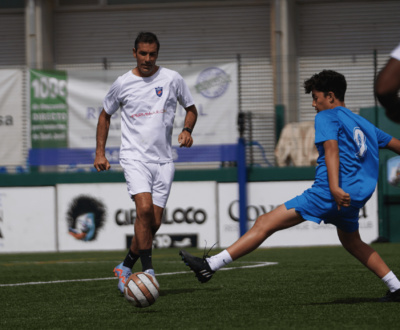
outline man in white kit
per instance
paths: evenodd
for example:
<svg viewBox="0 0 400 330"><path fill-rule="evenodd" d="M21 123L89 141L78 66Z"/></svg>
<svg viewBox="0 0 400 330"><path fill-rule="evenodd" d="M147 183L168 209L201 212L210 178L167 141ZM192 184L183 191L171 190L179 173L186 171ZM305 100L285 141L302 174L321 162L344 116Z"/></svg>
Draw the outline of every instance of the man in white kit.
<svg viewBox="0 0 400 330"><path fill-rule="evenodd" d="M135 233L128 253L124 261L114 268L115 276L119 277L118 288L123 294L125 279L131 275L133 265L140 258L142 265L142 271L155 276L152 260L152 245L154 236L161 224L163 212L168 199L175 171L172 156L171 140L177 102L186 110L184 127L178 138L180 147L192 147L193 141L191 134L197 119L197 111L190 92L182 77L176 72L156 65L160 45L156 35L150 32L140 32L136 38L133 53L137 66L118 78L112 85L103 102L103 109L98 120L96 142L96 154L94 166L98 171L108 170L110 165L105 155L105 147L109 129L111 116L120 108L121 112L121 134L120 163L124 171L128 191L136 206L136 218L134 226Z"/></svg>
<svg viewBox="0 0 400 330"><path fill-rule="evenodd" d="M400 98L398 94L400 89L400 44L391 52L391 57L385 66L381 71L378 76L375 85L375 94L377 98L384 108L385 108L387 117L396 123L400 123Z"/></svg>

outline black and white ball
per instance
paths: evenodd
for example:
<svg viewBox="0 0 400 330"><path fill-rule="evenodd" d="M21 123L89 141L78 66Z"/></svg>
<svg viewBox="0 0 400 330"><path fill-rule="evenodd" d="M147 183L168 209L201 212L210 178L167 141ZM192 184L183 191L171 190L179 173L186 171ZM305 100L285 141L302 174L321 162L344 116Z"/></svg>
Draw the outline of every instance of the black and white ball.
<svg viewBox="0 0 400 330"><path fill-rule="evenodd" d="M124 289L124 295L127 300L136 307L142 308L144 307L148 307L154 304L159 296L159 284L155 277L150 274L142 272L138 272L129 276L129 277L126 281Z"/></svg>

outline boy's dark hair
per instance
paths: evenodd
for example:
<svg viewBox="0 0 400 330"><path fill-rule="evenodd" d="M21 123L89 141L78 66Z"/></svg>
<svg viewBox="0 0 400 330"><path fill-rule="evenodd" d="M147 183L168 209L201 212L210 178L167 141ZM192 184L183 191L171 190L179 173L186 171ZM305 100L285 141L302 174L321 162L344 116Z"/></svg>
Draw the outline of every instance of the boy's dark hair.
<svg viewBox="0 0 400 330"><path fill-rule="evenodd" d="M160 44L157 37L154 33L150 32L140 32L137 36L134 45L134 46L137 51L138 45L138 44L142 42L145 43L150 43L148 44L156 43L157 47L157 53L158 53L160 48Z"/></svg>
<svg viewBox="0 0 400 330"><path fill-rule="evenodd" d="M334 93L337 99L343 102L344 100L345 94L347 87L347 83L344 75L332 70L323 70L321 73L315 74L310 78L304 82L304 88L306 93L309 94L315 89L316 91L323 92L325 96L330 92Z"/></svg>

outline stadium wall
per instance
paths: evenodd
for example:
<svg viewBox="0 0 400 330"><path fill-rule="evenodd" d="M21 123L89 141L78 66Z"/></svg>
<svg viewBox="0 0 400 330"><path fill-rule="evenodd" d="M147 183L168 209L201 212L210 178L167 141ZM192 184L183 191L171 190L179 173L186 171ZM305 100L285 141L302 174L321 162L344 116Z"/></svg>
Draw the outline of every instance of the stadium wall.
<svg viewBox="0 0 400 330"><path fill-rule="evenodd" d="M0 253L33 252L120 250L127 249L132 238L134 222L136 218L136 210L127 192L125 183L71 183L42 187L14 187L0 188ZM227 247L239 237L239 188L237 182L194 181L174 182L164 215L163 224L153 242L155 248L205 247L216 243L218 247ZM272 210L283 202L301 193L311 185L313 181L260 182L248 182L247 228L251 227L259 215ZM287 246L335 245L339 244L334 225L318 225L306 222L289 230L277 233L261 247ZM375 193L360 214L360 232L365 241L370 242L377 238L378 232L377 198Z"/></svg>

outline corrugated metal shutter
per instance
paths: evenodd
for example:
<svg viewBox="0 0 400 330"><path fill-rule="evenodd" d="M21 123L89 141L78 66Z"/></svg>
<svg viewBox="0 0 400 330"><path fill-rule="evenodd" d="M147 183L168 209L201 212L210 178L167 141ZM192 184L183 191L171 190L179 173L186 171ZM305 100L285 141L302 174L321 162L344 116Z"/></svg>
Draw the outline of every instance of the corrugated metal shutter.
<svg viewBox="0 0 400 330"><path fill-rule="evenodd" d="M24 66L26 62L25 43L25 17L23 12L18 13L12 12L2 12L0 15L0 67L7 67Z"/></svg>
<svg viewBox="0 0 400 330"><path fill-rule="evenodd" d="M194 7L166 9L155 9L99 11L57 12L55 16L55 37L56 61L57 65L69 65L89 63L102 63L105 56L109 63L124 63L132 64L132 50L134 39L139 31L151 31L157 34L161 42L161 49L159 61L176 61L187 62L195 59L234 58L239 53L247 57L264 57L269 55L269 6L233 6Z"/></svg>
<svg viewBox="0 0 400 330"><path fill-rule="evenodd" d="M261 4L222 6L210 5L206 3L200 7L165 8L157 9L153 7L148 9L101 11L58 11L55 15L55 56L58 69L81 67L102 68L104 57L112 68L125 66L129 68L133 66L132 49L137 32L148 30L157 34L161 43L161 48L158 63L164 66L179 71L179 67L199 63L211 63L224 61L235 62L239 53L241 57L241 87L242 111L253 111L254 125L258 129L253 132L253 138L259 142L270 161L273 162L274 131L273 77L270 56L270 6L268 2ZM256 151L256 162L266 164L262 152Z"/></svg>
<svg viewBox="0 0 400 330"><path fill-rule="evenodd" d="M374 72L374 50L377 51L378 69L382 67L388 59L390 51L400 42L400 1L357 1L313 2L297 0L297 9L299 24L298 42L299 48L298 64L299 68L299 81L302 82L313 74L325 69L332 69L342 73L347 77L348 87L346 95L346 106L355 112L359 112L360 108L374 106L373 86ZM306 95L303 88L299 85L299 121L314 120L315 112L311 105L312 101L310 95Z"/></svg>

